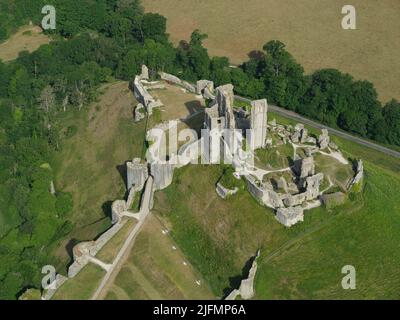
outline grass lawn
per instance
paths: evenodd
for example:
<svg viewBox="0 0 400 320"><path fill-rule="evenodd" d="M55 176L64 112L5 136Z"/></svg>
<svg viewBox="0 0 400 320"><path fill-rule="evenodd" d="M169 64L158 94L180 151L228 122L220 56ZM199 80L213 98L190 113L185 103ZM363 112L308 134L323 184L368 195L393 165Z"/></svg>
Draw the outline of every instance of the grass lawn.
<svg viewBox="0 0 400 320"><path fill-rule="evenodd" d="M293 153L294 153L292 145L289 143L285 144L279 145L273 148L257 149L255 153L255 164L257 167L269 170L273 170L282 169L292 165L293 161Z"/></svg>
<svg viewBox="0 0 400 320"><path fill-rule="evenodd" d="M399 244L400 240L400 205L398 199L398 193L400 189L400 179L399 175L385 173L377 166L367 163L366 168L367 178L362 197L363 206L349 213L345 210L339 210L338 214L324 228L304 237L291 246L280 251L278 255L271 258L267 256L260 260L256 283L257 298L264 299L399 299L400 277L398 271L400 260ZM356 269L356 290L343 290L341 286L342 277L341 270L344 265L353 265ZM391 192L387 192L389 184Z"/></svg>
<svg viewBox="0 0 400 320"><path fill-rule="evenodd" d="M82 269L74 278L68 280L59 288L55 294L52 299L55 300L89 300L105 274L105 271L98 266L93 264L94 263L90 263Z"/></svg>
<svg viewBox="0 0 400 320"><path fill-rule="evenodd" d="M27 51L31 52L36 50L43 44L49 43L51 39L47 36L42 33L42 29L37 26L23 26L15 33L8 39L0 44L0 60L7 61L16 59L21 51Z"/></svg>
<svg viewBox="0 0 400 320"><path fill-rule="evenodd" d="M247 191L241 190L227 200L223 200L216 195L215 184L222 172L223 168L219 166L191 165L175 171L173 184L163 191L156 193L154 213L161 216L171 227L171 234L185 255L203 275L213 289L215 295L222 297L230 291L232 287L239 284L245 264L260 248L265 254L280 246L292 238L321 223L329 218L325 211L320 208L307 212L305 222L290 229L286 229L276 221L271 210L260 206Z"/></svg>
<svg viewBox="0 0 400 320"><path fill-rule="evenodd" d="M111 286L106 296L106 299L210 299L215 298L207 284L200 275L186 259L169 234L163 234L162 232L165 228L159 220L154 216L149 216L143 229L135 241L135 244L129 257ZM200 285L195 283L200 279Z"/></svg>
<svg viewBox="0 0 400 320"><path fill-rule="evenodd" d="M205 103L203 99L198 99L195 94L188 92L183 92L182 87L175 85L171 85L165 82L162 83L166 86L166 89L156 90L151 90L150 92L155 99L160 99L164 105L163 107L159 108L161 111L161 121L173 120L186 117L199 111L203 109Z"/></svg>
<svg viewBox="0 0 400 320"><path fill-rule="evenodd" d="M262 50L262 46L268 41L277 39L285 43L287 48L304 67L307 73L322 68L335 68L353 75L358 79L370 80L376 86L381 100L385 102L393 98L400 99L400 91L398 90L400 61L397 57L400 50L400 21L398 17L400 2L396 0L386 0L376 1L354 0L350 3L356 8L357 30L343 30L341 26L342 15L341 10L346 3L340 0L304 0L300 1L286 0L222 0L218 1L178 0L161 1L157 0L141 0L146 11L161 13L167 17L167 30L171 35L172 40L176 43L183 39L188 40L192 31L198 28L210 37L204 42L211 55L229 56L236 65L247 59L248 53L254 50Z"/></svg>
<svg viewBox="0 0 400 320"><path fill-rule="evenodd" d="M106 263L112 263L115 257L122 246L129 233L136 224L138 220L130 218L126 218L126 221L124 225L101 250L97 253L96 258L97 258Z"/></svg>

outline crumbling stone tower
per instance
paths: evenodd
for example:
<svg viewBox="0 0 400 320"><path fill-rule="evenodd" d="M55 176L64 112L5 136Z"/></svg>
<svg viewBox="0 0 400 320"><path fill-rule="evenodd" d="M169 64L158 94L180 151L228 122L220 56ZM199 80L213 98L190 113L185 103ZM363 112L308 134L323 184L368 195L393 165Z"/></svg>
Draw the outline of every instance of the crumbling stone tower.
<svg viewBox="0 0 400 320"><path fill-rule="evenodd" d="M233 111L234 96L233 89L233 84L228 84L219 87L216 89L217 93L217 97L216 98L218 106L219 115L225 116L225 129L236 129L235 119Z"/></svg>
<svg viewBox="0 0 400 320"><path fill-rule="evenodd" d="M250 125L251 123L250 129L252 129L251 136L251 146L255 149L264 148L266 144L267 122L267 118L268 106L266 98L261 100L256 100L251 102L251 120Z"/></svg>
<svg viewBox="0 0 400 320"><path fill-rule="evenodd" d="M141 159L140 158L136 158L131 162L127 162L126 166L127 170L127 188L129 191L131 187L133 187L137 190L141 190L143 187L148 177L148 171L147 164L145 163L141 163Z"/></svg>

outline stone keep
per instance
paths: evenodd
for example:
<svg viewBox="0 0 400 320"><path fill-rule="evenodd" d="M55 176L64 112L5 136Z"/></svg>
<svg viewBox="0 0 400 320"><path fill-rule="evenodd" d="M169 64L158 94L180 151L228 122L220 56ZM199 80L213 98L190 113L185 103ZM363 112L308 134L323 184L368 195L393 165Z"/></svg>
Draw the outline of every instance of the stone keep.
<svg viewBox="0 0 400 320"><path fill-rule="evenodd" d="M131 162L127 162L126 167L127 165L127 189L130 190L132 186L133 187L137 190L141 190L143 187L148 177L148 171L147 164L145 163L141 163L141 159L140 158L136 158Z"/></svg>
<svg viewBox="0 0 400 320"><path fill-rule="evenodd" d="M251 106L251 127L250 125L251 133L251 146L255 149L264 148L266 144L267 120L268 105L266 99L252 101Z"/></svg>

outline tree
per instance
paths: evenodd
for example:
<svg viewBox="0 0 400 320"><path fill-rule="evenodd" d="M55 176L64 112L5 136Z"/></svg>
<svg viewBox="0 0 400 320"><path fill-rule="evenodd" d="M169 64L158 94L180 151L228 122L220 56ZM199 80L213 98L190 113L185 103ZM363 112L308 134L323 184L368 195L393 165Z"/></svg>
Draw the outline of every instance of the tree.
<svg viewBox="0 0 400 320"><path fill-rule="evenodd" d="M49 113L51 109L55 106L55 101L56 101L54 92L53 88L49 85L47 85L42 91L38 99L39 105L39 107L47 113Z"/></svg>
<svg viewBox="0 0 400 320"><path fill-rule="evenodd" d="M393 144L400 145L400 103L396 100L394 99L392 100L386 104L383 110L383 114L385 121L387 125L387 139L389 143Z"/></svg>
<svg viewBox="0 0 400 320"><path fill-rule="evenodd" d="M189 43L185 42L181 42L178 48L178 62L180 62L183 70L184 77L188 80L193 81L200 79L208 79L210 70L210 60L207 49L203 47L202 40L207 38L207 34L201 34L199 30L195 30L191 35L191 39Z"/></svg>
<svg viewBox="0 0 400 320"><path fill-rule="evenodd" d="M164 42L167 40L166 27L166 18L156 13L147 13L143 15L142 23L142 27L143 35L144 39L152 39L160 42Z"/></svg>
<svg viewBox="0 0 400 320"><path fill-rule="evenodd" d="M285 50L285 46L282 42L275 40L266 43L263 47L263 49L266 53L264 59L261 55L257 55L257 60L246 67L254 74L260 74L264 80L267 96L273 102L295 111L299 107L302 98L307 88L306 78L304 76L304 70L301 65L297 63L293 57Z"/></svg>
<svg viewBox="0 0 400 320"><path fill-rule="evenodd" d="M232 82L231 81L229 66L229 59L226 57L213 57L210 62L210 77L214 82L215 85L218 86L225 84Z"/></svg>

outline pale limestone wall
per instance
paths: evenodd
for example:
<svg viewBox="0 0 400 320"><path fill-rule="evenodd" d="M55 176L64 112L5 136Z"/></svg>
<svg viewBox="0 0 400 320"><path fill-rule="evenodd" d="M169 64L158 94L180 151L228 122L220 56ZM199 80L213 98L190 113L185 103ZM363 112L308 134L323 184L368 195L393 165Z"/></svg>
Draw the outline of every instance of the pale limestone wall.
<svg viewBox="0 0 400 320"><path fill-rule="evenodd" d="M68 277L71 278L75 277L90 260L90 257L94 257L114 235L122 228L126 221L115 224L105 232L95 241L82 242L76 245L73 249L74 257L74 261L68 269Z"/></svg>
<svg viewBox="0 0 400 320"><path fill-rule="evenodd" d="M222 184L218 182L216 186L216 191L219 196L223 199L225 199L229 196L233 195L238 192L239 189L236 187L235 189L231 189L225 188Z"/></svg>
<svg viewBox="0 0 400 320"><path fill-rule="evenodd" d="M300 178L304 178L315 174L315 167L314 160L312 156L305 158L296 160L294 164L294 168L295 172Z"/></svg>
<svg viewBox="0 0 400 320"><path fill-rule="evenodd" d="M205 93L205 89L207 89L211 94L214 90L214 84L212 81L206 80L198 80L196 84L196 93L200 95Z"/></svg>
<svg viewBox="0 0 400 320"><path fill-rule="evenodd" d="M136 158L131 161L126 163L127 171L127 189L129 190L133 187L137 190L141 190L143 187L148 176L148 172L147 163L141 163L141 159L140 158Z"/></svg>
<svg viewBox="0 0 400 320"><path fill-rule="evenodd" d="M217 88L216 91L217 92L216 101L218 105L218 109L219 115L225 117L225 129L236 129L235 119L233 111L234 96L233 89L233 84L227 84Z"/></svg>
<svg viewBox="0 0 400 320"><path fill-rule="evenodd" d="M50 288L46 290L45 291L43 297L42 295L42 300L50 300L54 295L60 286L65 283L68 279L68 278L60 274L58 274L57 273L56 278L52 284L50 284Z"/></svg>
<svg viewBox="0 0 400 320"><path fill-rule="evenodd" d="M169 82L174 83L172 84L182 85L182 80L177 77L171 74L170 74L163 72L159 72L159 74L161 78L162 79Z"/></svg>
<svg viewBox="0 0 400 320"><path fill-rule="evenodd" d="M191 84L190 83L186 81L182 81L181 86L182 84L182 87L186 89L188 91L192 93L196 93L196 87Z"/></svg>
<svg viewBox="0 0 400 320"><path fill-rule="evenodd" d="M255 257L250 270L247 278L242 280L239 289L234 290L227 296L225 300L235 300L239 295L242 299L247 300L251 299L255 296L254 283L255 277L257 270L258 265L257 264L257 259L258 259L260 255L260 251L258 251L256 256Z"/></svg>
<svg viewBox="0 0 400 320"><path fill-rule="evenodd" d="M143 79L148 80L149 78L149 70L147 66L146 65L142 65L141 70L141 79Z"/></svg>
<svg viewBox="0 0 400 320"><path fill-rule="evenodd" d="M302 207L300 206L296 206L294 207L284 208L280 208L278 209L276 214L276 218L279 222L287 227L290 227L296 223L304 221L304 212Z"/></svg>
<svg viewBox="0 0 400 320"><path fill-rule="evenodd" d="M150 103L155 101L155 100L148 92L141 82L140 76L136 76L133 83L133 88L134 94L137 100L147 109L147 108Z"/></svg>
<svg viewBox="0 0 400 320"><path fill-rule="evenodd" d="M172 182L173 177L174 167L172 164L168 163L151 163L150 166L150 171L151 175L154 179L154 189L155 191L164 189L165 188L169 186Z"/></svg>
<svg viewBox="0 0 400 320"><path fill-rule="evenodd" d="M266 99L252 101L251 106L251 113L250 128L252 129L251 134L251 146L255 149L261 148L265 147L266 142L267 124L267 119L268 105Z"/></svg>
<svg viewBox="0 0 400 320"><path fill-rule="evenodd" d="M247 186L248 190L253 197L257 200L262 203L265 193L265 189L262 185L258 185L256 184L256 180L253 176L247 175L246 174L245 178L247 182Z"/></svg>
<svg viewBox="0 0 400 320"><path fill-rule="evenodd" d="M329 134L327 129L322 129L321 132L321 134L318 139L318 144L321 150L327 148L330 142L330 139Z"/></svg>

